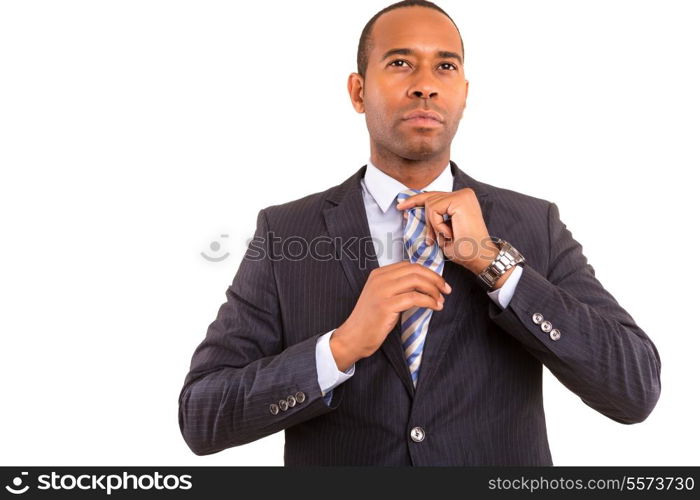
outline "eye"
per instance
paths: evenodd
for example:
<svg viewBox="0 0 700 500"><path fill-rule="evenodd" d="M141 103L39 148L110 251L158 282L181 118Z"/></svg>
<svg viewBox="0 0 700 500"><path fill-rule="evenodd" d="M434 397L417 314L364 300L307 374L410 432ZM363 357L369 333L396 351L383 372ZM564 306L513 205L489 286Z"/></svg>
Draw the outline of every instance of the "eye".
<svg viewBox="0 0 700 500"><path fill-rule="evenodd" d="M401 59L397 59L389 63L390 67L392 65L394 65L394 63L405 63L404 65L400 66L395 66L398 67L405 67L405 66L407 63L407 61Z"/></svg>
<svg viewBox="0 0 700 500"><path fill-rule="evenodd" d="M452 64L454 63L450 63L444 62L446 63L441 63L440 66L448 65L452 67L456 72L457 68L456 65Z"/></svg>

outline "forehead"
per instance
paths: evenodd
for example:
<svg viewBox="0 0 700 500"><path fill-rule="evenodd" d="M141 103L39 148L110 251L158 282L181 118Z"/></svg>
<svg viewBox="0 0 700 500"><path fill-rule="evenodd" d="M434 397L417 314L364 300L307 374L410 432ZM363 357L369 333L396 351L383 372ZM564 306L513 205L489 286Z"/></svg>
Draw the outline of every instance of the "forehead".
<svg viewBox="0 0 700 500"><path fill-rule="evenodd" d="M444 50L451 51L461 54L460 36L455 26L449 18L435 9L416 6L395 9L384 14L377 19L372 29L371 36L372 40L370 58L379 58L386 50L402 47L411 48L419 52L424 51L432 54L437 50Z"/></svg>

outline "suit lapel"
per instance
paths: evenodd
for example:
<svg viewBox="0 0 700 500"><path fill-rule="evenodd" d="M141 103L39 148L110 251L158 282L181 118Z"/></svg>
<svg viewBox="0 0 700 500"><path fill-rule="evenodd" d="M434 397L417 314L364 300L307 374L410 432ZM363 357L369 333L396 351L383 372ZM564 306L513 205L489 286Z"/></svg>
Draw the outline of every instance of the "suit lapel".
<svg viewBox="0 0 700 500"><path fill-rule="evenodd" d="M366 170L366 164L329 194L327 200L331 205L322 210L329 235L335 243L336 258L339 260L354 294L358 298L372 270L379 267L372 242L362 195L361 180ZM447 349L449 341L470 309L472 302L469 297L478 287L474 276L467 270L446 259L443 275L453 288L453 292L446 296L443 310L433 312L428 328L417 388L425 387ZM400 340L400 320L380 347L412 398L415 392ZM465 174L451 160L450 165L454 177L453 191L467 187L475 189L487 225L490 212L490 203L485 189L481 189L482 185Z"/></svg>
<svg viewBox="0 0 700 500"><path fill-rule="evenodd" d="M331 193L327 199L333 205L322 210L329 235L333 240L337 259L339 259L348 280L355 294L359 296L371 270L378 267L378 261L374 251L365 210L360 181L367 166L363 166L360 170L340 185Z"/></svg>

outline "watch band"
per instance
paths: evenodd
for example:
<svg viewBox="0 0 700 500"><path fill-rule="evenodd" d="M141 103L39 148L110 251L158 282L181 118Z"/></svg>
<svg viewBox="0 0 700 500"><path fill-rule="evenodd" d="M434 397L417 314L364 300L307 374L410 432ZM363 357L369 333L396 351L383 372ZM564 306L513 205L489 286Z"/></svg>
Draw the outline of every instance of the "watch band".
<svg viewBox="0 0 700 500"><path fill-rule="evenodd" d="M495 284L501 276L507 272L511 268L518 264L526 262L524 256L508 242L499 238L491 238L499 249L499 253L496 257L478 276L478 281L482 287L488 291L492 291Z"/></svg>

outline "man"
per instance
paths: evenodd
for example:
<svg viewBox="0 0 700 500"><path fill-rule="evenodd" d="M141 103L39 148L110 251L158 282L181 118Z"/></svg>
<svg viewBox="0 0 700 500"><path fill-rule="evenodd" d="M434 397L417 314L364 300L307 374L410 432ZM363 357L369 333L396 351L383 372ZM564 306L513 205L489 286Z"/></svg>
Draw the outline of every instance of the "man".
<svg viewBox="0 0 700 500"><path fill-rule="evenodd" d="M450 160L450 146L465 107L468 88L463 69L464 51L460 34L448 14L431 2L409 1L392 4L372 18L363 31L358 49L358 72L349 76L348 89L354 109L365 114L370 136L370 161L337 187L259 211L255 237L203 342L197 347L179 399L179 424L186 443L198 455L210 454L285 430L285 465L552 465L542 401L542 364L589 406L620 424L643 422L655 406L660 394L660 358L654 344L610 294L602 287L553 203L476 181Z"/></svg>

